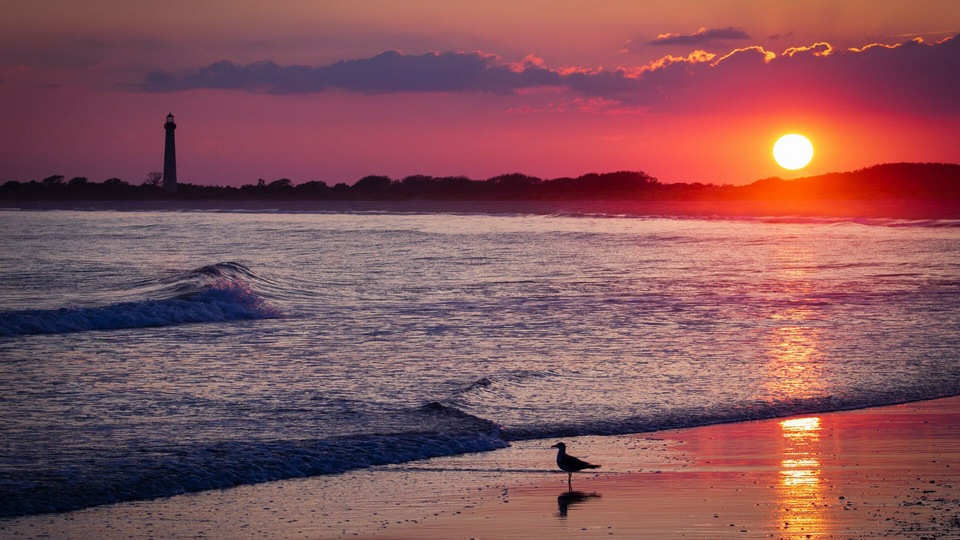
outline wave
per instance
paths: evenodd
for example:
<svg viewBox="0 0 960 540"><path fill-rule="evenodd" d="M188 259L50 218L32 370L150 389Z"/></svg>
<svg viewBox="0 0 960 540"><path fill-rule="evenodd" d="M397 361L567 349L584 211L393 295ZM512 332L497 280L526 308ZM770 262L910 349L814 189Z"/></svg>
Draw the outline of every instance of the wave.
<svg viewBox="0 0 960 540"><path fill-rule="evenodd" d="M696 403L678 404L658 409L648 409L639 414L625 409L622 415L593 416L588 414L565 414L547 409L524 411L524 421L501 427L501 436L506 441L534 440L567 437L625 435L720 424L861 409L943 398L960 395L960 377L948 377L922 385L854 392L844 395L833 395L736 402L726 404L706 405ZM545 378L558 377L555 373L521 370L480 378L466 385L451 396L450 401L463 410L482 417L493 416L504 413L503 404L512 403L511 395L522 385L542 385Z"/></svg>
<svg viewBox="0 0 960 540"><path fill-rule="evenodd" d="M33 469L28 479L0 474L0 518L65 511L128 501L153 499L201 491L296 478L335 474L360 469L469 453L486 452L508 447L510 441L597 435L623 435L804 414L816 414L944 397L958 392L930 395L891 393L864 400L833 398L733 405L729 407L681 409L654 414L599 422L556 424L542 422L508 430L493 422L436 401L401 413L419 429L404 432L349 435L334 438L274 441L227 441L195 446L146 447L117 456L97 456L45 471ZM495 382L486 376L463 388L458 395L489 391Z"/></svg>
<svg viewBox="0 0 960 540"><path fill-rule="evenodd" d="M143 448L134 456L100 458L93 464L79 464L49 472L35 471L28 480L14 480L0 475L0 518L40 513L65 511L126 501L141 500L285 479L340 473L351 470L451 455L495 450L507 446L496 425L439 403L432 403L409 412L416 425L434 428L402 433L358 435L326 439L281 441L230 441L194 447Z"/></svg>
<svg viewBox="0 0 960 540"><path fill-rule="evenodd" d="M683 214L631 213L561 211L550 214L546 217L559 218L584 219L664 219L720 221L743 221L770 224L823 225L832 226L853 225L877 227L910 228L960 228L960 219L917 219L866 217L821 216L804 216L800 215L766 216L716 214L712 215L708 213L687 215Z"/></svg>
<svg viewBox="0 0 960 540"><path fill-rule="evenodd" d="M884 218L861 218L827 217L785 216L781 217L739 217L734 219L745 221L754 221L772 224L794 224L829 225L833 226L846 225L875 226L881 227L904 228L960 228L960 220L950 219L906 219Z"/></svg>
<svg viewBox="0 0 960 540"><path fill-rule="evenodd" d="M92 307L68 307L44 310L24 310L0 312L0 337L20 335L53 334L97 330L114 330L251 319L279 318L282 314L253 289L252 285L269 285L270 281L257 275L241 263L227 262L206 266L170 277L139 282L121 295L137 299Z"/></svg>

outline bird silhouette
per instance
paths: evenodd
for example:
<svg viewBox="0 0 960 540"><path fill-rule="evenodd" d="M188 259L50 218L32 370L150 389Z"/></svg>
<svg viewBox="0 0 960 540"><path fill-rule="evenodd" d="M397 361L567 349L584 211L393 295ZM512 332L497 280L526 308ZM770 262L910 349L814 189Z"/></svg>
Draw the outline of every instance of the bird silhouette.
<svg viewBox="0 0 960 540"><path fill-rule="evenodd" d="M557 460L557 464L560 469L568 473L568 488L572 483L572 473L587 469L593 469L600 468L600 465L591 464L566 453L566 445L562 442L558 442L551 448L558 448Z"/></svg>

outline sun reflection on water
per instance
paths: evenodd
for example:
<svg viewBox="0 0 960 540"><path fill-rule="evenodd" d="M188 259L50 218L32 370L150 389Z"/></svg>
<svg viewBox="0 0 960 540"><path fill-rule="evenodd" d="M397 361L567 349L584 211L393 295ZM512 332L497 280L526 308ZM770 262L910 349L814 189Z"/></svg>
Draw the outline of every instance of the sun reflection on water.
<svg viewBox="0 0 960 540"><path fill-rule="evenodd" d="M773 273L771 285L779 290L788 292L796 301L786 304L774 304L775 310L769 314L770 326L765 340L767 360L765 364L766 374L766 399L771 402L804 400L822 394L822 355L820 348L822 329L819 323L823 316L820 312L811 268L816 266L814 253L802 246L790 243L777 247L771 255Z"/></svg>
<svg viewBox="0 0 960 540"><path fill-rule="evenodd" d="M766 386L769 401L802 399L818 396L823 390L821 356L817 343L822 329L805 324L812 315L808 308L794 308L775 315L775 319L788 320L789 324L771 330L768 336L767 352L768 360L765 366L768 376Z"/></svg>
<svg viewBox="0 0 960 540"><path fill-rule="evenodd" d="M821 441L820 437L821 423L819 416L784 420L779 423L783 439L782 455L779 480L777 488L780 518L786 539L792 537L804 538L824 532L824 515L822 503L823 489L821 482Z"/></svg>

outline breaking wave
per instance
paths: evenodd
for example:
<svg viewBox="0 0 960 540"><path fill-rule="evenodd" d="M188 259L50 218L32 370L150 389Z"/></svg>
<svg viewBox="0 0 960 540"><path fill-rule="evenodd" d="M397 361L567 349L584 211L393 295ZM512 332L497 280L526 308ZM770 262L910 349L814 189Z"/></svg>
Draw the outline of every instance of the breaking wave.
<svg viewBox="0 0 960 540"><path fill-rule="evenodd" d="M240 263L226 262L203 267L171 277L139 283L121 295L138 299L91 307L66 307L42 310L23 310L0 312L0 337L20 335L53 334L97 330L112 330L253 319L279 318L282 313L266 301L254 288L260 284L269 285L269 281L258 276Z"/></svg>
<svg viewBox="0 0 960 540"><path fill-rule="evenodd" d="M0 518L39 513L65 511L126 501L141 500L285 479L340 473L351 470L451 455L494 450L508 446L494 424L438 403L431 403L417 409L399 412L417 429L398 433L345 436L326 439L271 441L225 441L206 445L142 448L133 456L90 456L87 463L79 463L74 467L36 472L28 479L16 479L0 473Z"/></svg>

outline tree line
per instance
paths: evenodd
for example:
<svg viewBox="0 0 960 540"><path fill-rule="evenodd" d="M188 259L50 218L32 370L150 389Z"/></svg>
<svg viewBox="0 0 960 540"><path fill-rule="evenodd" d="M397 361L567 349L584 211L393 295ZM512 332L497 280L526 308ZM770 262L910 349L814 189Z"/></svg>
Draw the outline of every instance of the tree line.
<svg viewBox="0 0 960 540"><path fill-rule="evenodd" d="M624 171L545 179L518 173L500 175L484 180L474 180L464 176L441 176L414 175L399 179L382 176L366 176L353 184L339 183L331 186L322 181L309 181L297 184L287 178L238 186L215 186L180 183L175 193L162 190L162 173L150 173L145 181L136 185L117 178L94 183L85 177L66 178L60 174L29 182L9 181L0 186L0 200L448 200L581 200L612 199L659 200L839 199L914 198L960 198L960 164L935 164L900 163L879 165L850 172L835 173L793 180L771 178L740 186L693 183L663 183L644 172Z"/></svg>

